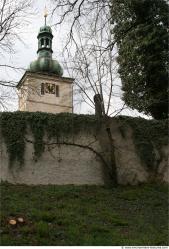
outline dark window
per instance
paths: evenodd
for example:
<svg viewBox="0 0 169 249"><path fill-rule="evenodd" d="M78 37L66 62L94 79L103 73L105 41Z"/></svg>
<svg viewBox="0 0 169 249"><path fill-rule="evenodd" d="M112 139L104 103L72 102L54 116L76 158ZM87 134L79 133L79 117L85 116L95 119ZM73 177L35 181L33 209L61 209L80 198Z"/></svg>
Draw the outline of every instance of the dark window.
<svg viewBox="0 0 169 249"><path fill-rule="evenodd" d="M47 37L46 42L46 46L49 46L49 39Z"/></svg>
<svg viewBox="0 0 169 249"><path fill-rule="evenodd" d="M56 97L59 97L59 87L60 86L56 85Z"/></svg>
<svg viewBox="0 0 169 249"><path fill-rule="evenodd" d="M41 42L41 46L44 46L44 39L42 37Z"/></svg>
<svg viewBox="0 0 169 249"><path fill-rule="evenodd" d="M41 95L44 95L44 83L41 83Z"/></svg>

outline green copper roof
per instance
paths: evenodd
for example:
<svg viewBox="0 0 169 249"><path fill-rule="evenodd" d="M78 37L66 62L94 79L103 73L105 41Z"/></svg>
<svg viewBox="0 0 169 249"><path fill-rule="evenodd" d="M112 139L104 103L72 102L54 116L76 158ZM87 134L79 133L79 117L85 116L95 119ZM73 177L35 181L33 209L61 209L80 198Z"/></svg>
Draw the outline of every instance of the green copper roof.
<svg viewBox="0 0 169 249"><path fill-rule="evenodd" d="M61 66L60 65L57 60L54 60L50 58L46 57L41 57L36 60L32 62L31 62L30 66L29 71L34 72L46 72L54 74L56 74L56 75L61 77L63 74L63 70Z"/></svg>
<svg viewBox="0 0 169 249"><path fill-rule="evenodd" d="M45 32L49 32L52 33L52 30L50 26L45 26L47 25L40 27L39 33Z"/></svg>
<svg viewBox="0 0 169 249"><path fill-rule="evenodd" d="M38 53L38 59L30 63L30 66L28 70L31 72L45 72L55 74L60 77L63 75L63 70L58 61L52 59L52 52L53 54L52 47L52 38L53 40L52 30L50 26L45 25L40 28L37 38L38 38L38 49L37 53Z"/></svg>
<svg viewBox="0 0 169 249"><path fill-rule="evenodd" d="M53 38L52 31L51 27L49 26L43 25L45 26L40 27L40 30L39 30L37 38L39 39L40 38L44 35L46 34L48 36L52 38Z"/></svg>

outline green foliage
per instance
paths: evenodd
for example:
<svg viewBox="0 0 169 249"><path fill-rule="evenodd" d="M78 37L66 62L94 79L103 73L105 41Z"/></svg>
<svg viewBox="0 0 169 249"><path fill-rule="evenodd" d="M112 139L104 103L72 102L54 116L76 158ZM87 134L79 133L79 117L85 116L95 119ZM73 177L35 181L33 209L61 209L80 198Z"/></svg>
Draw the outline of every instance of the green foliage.
<svg viewBox="0 0 169 249"><path fill-rule="evenodd" d="M34 137L34 151L35 159L39 158L43 152L45 147L43 139L44 139L45 134L48 139L56 139L58 142L65 141L68 135L72 135L77 134L84 131L90 132L91 129L97 131L98 126L97 117L90 115L79 115L66 113L54 114L42 113L38 112L34 113L26 112L3 112L0 116L0 122L2 134L3 138L4 137L9 155L10 167L17 160L22 165L24 161L25 143L25 139L27 134L27 130L30 129Z"/></svg>
<svg viewBox="0 0 169 249"><path fill-rule="evenodd" d="M24 115L22 115L18 112L14 114L16 115L12 115L12 113L1 113L0 118L1 131L4 138L7 146L7 150L9 155L9 163L10 167L15 161L17 161L22 165L24 161L25 144L24 137L25 133L26 135L26 124Z"/></svg>
<svg viewBox="0 0 169 249"><path fill-rule="evenodd" d="M40 237L45 238L43 237L48 237L49 235L49 225L46 223L42 221L38 221L40 222L36 223L35 230L39 236Z"/></svg>
<svg viewBox="0 0 169 249"><path fill-rule="evenodd" d="M122 82L122 88L124 92L123 98L126 104L130 107L146 114L151 114L154 118L159 119L167 118L168 114L168 38L169 40L168 31L168 2L165 0L112 0L112 22L114 25L113 32L117 43L119 56L118 55L119 72Z"/></svg>
<svg viewBox="0 0 169 249"><path fill-rule="evenodd" d="M118 118L119 120L120 128L123 132L122 133L123 138L125 133L125 128L127 125L131 126L133 133L133 139L137 150L140 157L142 161L145 165L147 168L152 169L156 161L155 149L156 151L157 149L159 153L160 152L160 148L168 144L168 127L169 123L167 119L159 121L155 120L148 120L141 118L135 118L124 116L119 116ZM160 160L162 159L162 155L159 156L161 156Z"/></svg>
<svg viewBox="0 0 169 249"><path fill-rule="evenodd" d="M7 146L7 150L9 154L9 165L12 166L16 160L22 165L24 164L24 157L26 138L29 139L27 136L29 129L32 133L34 138L34 159L37 160L42 154L45 148L44 141L66 142L68 137L72 137L72 142L74 135L84 131L89 133L92 132L99 133L99 123L96 117L92 115L80 115L64 113L54 115L54 114L43 113L17 112L12 113L4 112L0 116L0 124L3 137ZM155 160L154 148L158 150L167 143L168 120L157 121L155 120L147 120L140 118L136 118L120 116L115 119L119 120L119 130L125 140L126 132L125 128L128 124L132 127L133 133L133 138L140 157L147 167L151 169L154 164Z"/></svg>
<svg viewBox="0 0 169 249"><path fill-rule="evenodd" d="M0 210L0 219L1 226L0 233L0 246L7 246L22 245L29 246L42 246L46 245L51 246L69 246L74 245L89 246L100 246L145 245L168 245L168 185L149 184L132 187L127 186L123 187L112 188L97 186L31 186L3 184L0 188L2 206ZM25 223L14 228L8 225L8 221L9 217L24 217Z"/></svg>

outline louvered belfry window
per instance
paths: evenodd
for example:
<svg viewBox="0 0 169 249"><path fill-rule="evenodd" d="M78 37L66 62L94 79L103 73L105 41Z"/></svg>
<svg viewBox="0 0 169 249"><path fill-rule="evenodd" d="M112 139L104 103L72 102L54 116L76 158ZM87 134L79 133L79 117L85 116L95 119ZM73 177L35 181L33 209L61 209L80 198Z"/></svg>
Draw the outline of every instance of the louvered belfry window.
<svg viewBox="0 0 169 249"><path fill-rule="evenodd" d="M58 85L54 86L56 87L56 97L59 97L59 86Z"/></svg>
<svg viewBox="0 0 169 249"><path fill-rule="evenodd" d="M44 95L44 83L41 83L41 95Z"/></svg>

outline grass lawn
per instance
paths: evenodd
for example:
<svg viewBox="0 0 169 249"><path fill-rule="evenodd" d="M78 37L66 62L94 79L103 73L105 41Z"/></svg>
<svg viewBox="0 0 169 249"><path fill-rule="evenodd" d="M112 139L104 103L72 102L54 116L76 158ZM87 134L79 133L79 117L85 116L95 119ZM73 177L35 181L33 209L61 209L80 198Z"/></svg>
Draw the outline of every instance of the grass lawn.
<svg viewBox="0 0 169 249"><path fill-rule="evenodd" d="M0 186L1 200L1 208L0 215L1 219L0 236L0 245L65 245L69 246L74 245L91 245L95 246L108 245L169 245L168 228L168 186L164 185L143 185L135 187L119 187L115 188L94 186L36 186L14 185L3 184ZM14 226L9 224L9 219L16 219L23 216L25 223L18 223Z"/></svg>

